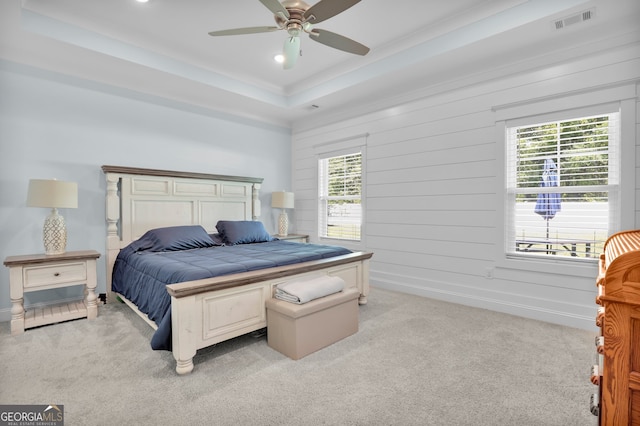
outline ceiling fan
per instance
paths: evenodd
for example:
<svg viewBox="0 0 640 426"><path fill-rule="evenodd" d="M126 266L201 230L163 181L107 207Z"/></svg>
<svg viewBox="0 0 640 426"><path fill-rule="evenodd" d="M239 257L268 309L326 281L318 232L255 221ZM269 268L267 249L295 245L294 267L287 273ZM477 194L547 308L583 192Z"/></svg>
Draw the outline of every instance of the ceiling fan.
<svg viewBox="0 0 640 426"><path fill-rule="evenodd" d="M369 48L353 40L338 34L325 30L312 28L313 25L328 19L344 11L359 2L361 0L321 0L312 6L300 0L285 0L281 3L277 0L258 0L273 13L277 26L266 26L241 28L208 32L212 36L219 36L251 34L281 30L287 30L289 37L285 40L283 52L284 59L283 68L288 69L292 68L300 55L300 36L303 32L308 34L311 39L324 45L350 53L360 55L365 55L369 52Z"/></svg>

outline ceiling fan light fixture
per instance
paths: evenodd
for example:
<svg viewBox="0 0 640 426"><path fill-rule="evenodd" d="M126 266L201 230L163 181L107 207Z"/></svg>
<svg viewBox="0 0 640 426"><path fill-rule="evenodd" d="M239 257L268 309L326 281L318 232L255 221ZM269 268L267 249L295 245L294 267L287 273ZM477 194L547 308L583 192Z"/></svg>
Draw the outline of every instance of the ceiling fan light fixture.
<svg viewBox="0 0 640 426"><path fill-rule="evenodd" d="M283 55L284 59L283 66L284 69L290 69L294 66L297 61L297 59L300 55L300 37L291 37L285 41L283 51Z"/></svg>

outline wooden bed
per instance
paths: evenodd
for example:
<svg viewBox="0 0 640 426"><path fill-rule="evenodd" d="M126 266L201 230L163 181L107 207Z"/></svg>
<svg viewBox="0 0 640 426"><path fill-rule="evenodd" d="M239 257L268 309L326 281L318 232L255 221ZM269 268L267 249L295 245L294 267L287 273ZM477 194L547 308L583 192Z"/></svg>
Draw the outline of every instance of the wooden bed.
<svg viewBox="0 0 640 426"><path fill-rule="evenodd" d="M123 296L111 292L112 272L118 252L150 229L180 225L201 225L210 233L215 233L217 220L259 220L260 212L259 190L263 179L256 178L112 166L104 165L102 169L106 178L107 251L106 256L107 299L110 303L118 296L153 327L158 327ZM365 304L369 289L369 263L372 253L357 252L331 258L237 274L167 285L167 290L171 298L172 349L178 374L188 374L194 369L193 358L199 349L266 327L266 300L272 298L274 285L324 274L344 278L348 288L357 288L360 293L359 304Z"/></svg>

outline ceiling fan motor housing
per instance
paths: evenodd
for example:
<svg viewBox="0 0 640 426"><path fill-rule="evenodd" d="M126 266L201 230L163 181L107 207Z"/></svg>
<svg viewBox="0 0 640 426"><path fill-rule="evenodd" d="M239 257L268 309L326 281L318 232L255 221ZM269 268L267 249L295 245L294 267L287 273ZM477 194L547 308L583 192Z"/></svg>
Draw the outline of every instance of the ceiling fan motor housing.
<svg viewBox="0 0 640 426"><path fill-rule="evenodd" d="M278 26L282 28L286 28L291 36L298 36L301 31L303 31L303 24L305 20L303 15L310 6L306 2L295 0L286 0L282 2L282 4L289 14L289 19L279 14L274 15L274 18Z"/></svg>

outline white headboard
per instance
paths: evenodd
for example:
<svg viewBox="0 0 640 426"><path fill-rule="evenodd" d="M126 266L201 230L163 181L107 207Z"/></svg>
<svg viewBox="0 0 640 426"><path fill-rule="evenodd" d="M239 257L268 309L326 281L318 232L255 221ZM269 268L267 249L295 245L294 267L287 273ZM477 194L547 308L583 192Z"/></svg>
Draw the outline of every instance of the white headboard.
<svg viewBox="0 0 640 426"><path fill-rule="evenodd" d="M181 225L201 225L210 233L216 232L215 226L218 220L258 220L260 215L259 191L263 178L257 178L124 167L103 165L102 169L106 177L107 265L107 297L111 292L111 282L113 266L119 251L151 229L162 227Z"/></svg>

